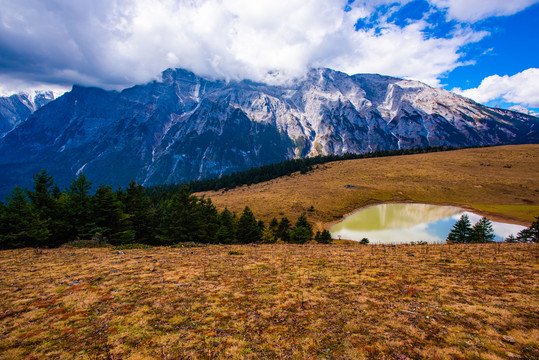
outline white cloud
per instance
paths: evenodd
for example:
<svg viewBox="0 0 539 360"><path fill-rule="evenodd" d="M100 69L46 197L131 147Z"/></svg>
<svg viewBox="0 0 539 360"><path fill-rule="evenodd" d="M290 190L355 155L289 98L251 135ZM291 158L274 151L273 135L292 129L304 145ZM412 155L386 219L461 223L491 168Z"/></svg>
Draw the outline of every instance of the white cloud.
<svg viewBox="0 0 539 360"><path fill-rule="evenodd" d="M32 94L36 91L53 91L56 97L57 97L63 94L67 91L71 90L71 86L64 86L56 84L25 81L11 78L11 77L0 74L0 97L9 96L18 93L23 93Z"/></svg>
<svg viewBox="0 0 539 360"><path fill-rule="evenodd" d="M329 67L351 73L372 72L421 80L432 85L439 85L439 78L459 65L462 47L483 37L485 33L461 30L444 39L425 36L426 24L422 21L413 22L404 28L382 22L379 34L374 29L355 31L354 25L358 18L365 18L378 5L404 4L410 1L370 0L353 3L351 11L344 12L347 1L321 0L94 0L81 1L63 0L0 0L0 76L4 89L20 86L19 82L54 84L65 86L75 83L112 88L120 88L148 81L168 67L183 67L203 75L227 78L247 78L260 81L267 79L269 72L288 78L300 75L312 66Z"/></svg>
<svg viewBox="0 0 539 360"><path fill-rule="evenodd" d="M429 0L430 3L441 8L447 9L448 15L450 18L462 21L473 22L494 16L512 15L534 4L539 3L539 0Z"/></svg>
<svg viewBox="0 0 539 360"><path fill-rule="evenodd" d="M344 44L347 52L333 58L324 59L331 66L349 73L370 72L419 80L431 85L438 86L440 76L461 65L459 51L461 47L469 43L478 41L487 34L484 32L476 33L469 30L462 30L454 34L452 38L426 38L422 30L428 24L421 22L417 22L403 28L393 25L388 25L376 36L374 30L356 32L351 35L346 34L345 38L339 43Z"/></svg>
<svg viewBox="0 0 539 360"><path fill-rule="evenodd" d="M477 88L464 90L457 88L452 91L470 98L480 103L486 103L491 101L500 100L510 103L537 108L539 107L539 68L530 68L512 76L504 75L505 76L493 75L485 78Z"/></svg>

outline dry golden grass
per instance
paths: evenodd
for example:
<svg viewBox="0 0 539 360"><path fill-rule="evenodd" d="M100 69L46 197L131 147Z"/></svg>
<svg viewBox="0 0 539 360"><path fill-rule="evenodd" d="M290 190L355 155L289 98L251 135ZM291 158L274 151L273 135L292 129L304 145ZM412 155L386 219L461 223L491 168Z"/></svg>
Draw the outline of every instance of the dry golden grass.
<svg viewBox="0 0 539 360"><path fill-rule="evenodd" d="M518 145L464 150L383 158L354 160L324 164L314 171L303 175L297 173L292 176L279 178L268 182L234 189L226 192L207 192L198 194L208 196L221 209L226 207L239 213L247 205L263 220L268 221L275 217L287 216L293 218L306 211L309 218L319 224L331 222L354 210L367 205L388 202L415 202L456 205L488 216L492 219L506 220L528 226L539 213L539 145ZM349 184L356 188L345 188ZM308 211L312 205L315 211Z"/></svg>
<svg viewBox="0 0 539 360"><path fill-rule="evenodd" d="M127 250L122 254L109 249L72 249L36 250L26 249L0 252L0 359L393 359L539 359L539 296L537 286L539 246L530 244L435 245L365 246L354 244L328 245L276 245L212 246L201 248L162 248ZM231 250L245 255L230 255Z"/></svg>

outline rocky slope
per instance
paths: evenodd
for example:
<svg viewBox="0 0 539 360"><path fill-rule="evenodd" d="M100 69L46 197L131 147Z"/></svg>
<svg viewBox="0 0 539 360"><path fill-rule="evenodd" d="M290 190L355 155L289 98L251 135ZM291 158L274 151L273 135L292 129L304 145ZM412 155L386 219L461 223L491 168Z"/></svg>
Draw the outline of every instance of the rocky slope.
<svg viewBox="0 0 539 360"><path fill-rule="evenodd" d="M209 80L182 69L163 71L162 80L126 89L120 92L74 86L72 90L36 112L0 140L0 193L4 194L16 184L28 185L31 175L45 167L63 187L81 170L95 183L124 185L132 179L147 185L176 182L213 176L292 158L327 154L358 153L384 149L450 145L454 146L538 143L539 118L512 111L489 108L447 91L433 88L419 82L377 75L358 74L352 76L328 69L314 69L303 78L286 85L275 86L244 81Z"/></svg>
<svg viewBox="0 0 539 360"><path fill-rule="evenodd" d="M34 112L54 99L54 93L51 91L35 91L33 94L23 93L16 94L8 97L0 97L0 137L3 137L5 134L24 121Z"/></svg>

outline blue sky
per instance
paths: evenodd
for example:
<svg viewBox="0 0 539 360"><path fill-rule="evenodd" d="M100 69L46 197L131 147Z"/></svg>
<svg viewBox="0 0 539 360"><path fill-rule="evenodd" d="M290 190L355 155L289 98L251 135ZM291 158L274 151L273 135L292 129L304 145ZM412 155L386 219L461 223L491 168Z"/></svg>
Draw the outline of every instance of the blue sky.
<svg viewBox="0 0 539 360"><path fill-rule="evenodd" d="M454 91L487 105L509 107L518 104L539 113L539 59L537 19L539 15L539 0L244 0L91 0L83 1L61 0L0 0L0 91L2 95L32 89L51 89L61 92L76 84L118 89L152 80L168 67L182 67L208 77L273 82L283 82L301 76L311 67L328 67L349 73L377 73L422 81L430 85Z"/></svg>

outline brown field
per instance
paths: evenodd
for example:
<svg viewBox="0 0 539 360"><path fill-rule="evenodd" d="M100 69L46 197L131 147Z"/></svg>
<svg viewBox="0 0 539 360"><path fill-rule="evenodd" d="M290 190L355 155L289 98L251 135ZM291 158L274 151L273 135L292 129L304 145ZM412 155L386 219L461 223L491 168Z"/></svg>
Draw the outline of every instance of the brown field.
<svg viewBox="0 0 539 360"><path fill-rule="evenodd" d="M160 248L118 251L103 248L93 249L14 250L0 252L0 359L434 359L539 359L539 295L538 291L539 245L515 244L363 246L355 244L325 245L275 245L213 246L197 248Z"/></svg>
<svg viewBox="0 0 539 360"><path fill-rule="evenodd" d="M486 148L382 158L343 161L320 165L318 169L303 175L297 174L250 186L245 186L224 192L208 192L197 194L209 197L221 209L225 207L240 213L247 204L259 218L266 221L284 216L294 219L305 211L310 220L324 226L359 208L369 205L387 202L414 202L457 205L487 216L493 220L503 220L528 226L539 213L539 145L519 145ZM314 211L309 211L312 205Z"/></svg>
<svg viewBox="0 0 539 360"><path fill-rule="evenodd" d="M245 245L180 248L169 247L116 251L111 248L83 249L65 248L46 250L24 249L0 252L0 359L431 359L539 359L539 244L506 244L363 246L348 241L332 245ZM360 207L383 202L418 202L458 205L500 219L528 225L539 212L539 145L523 145L331 163L305 175L299 174L225 192L207 192L217 206L240 212L246 204L263 220L284 216L293 220L304 211L321 228Z"/></svg>

